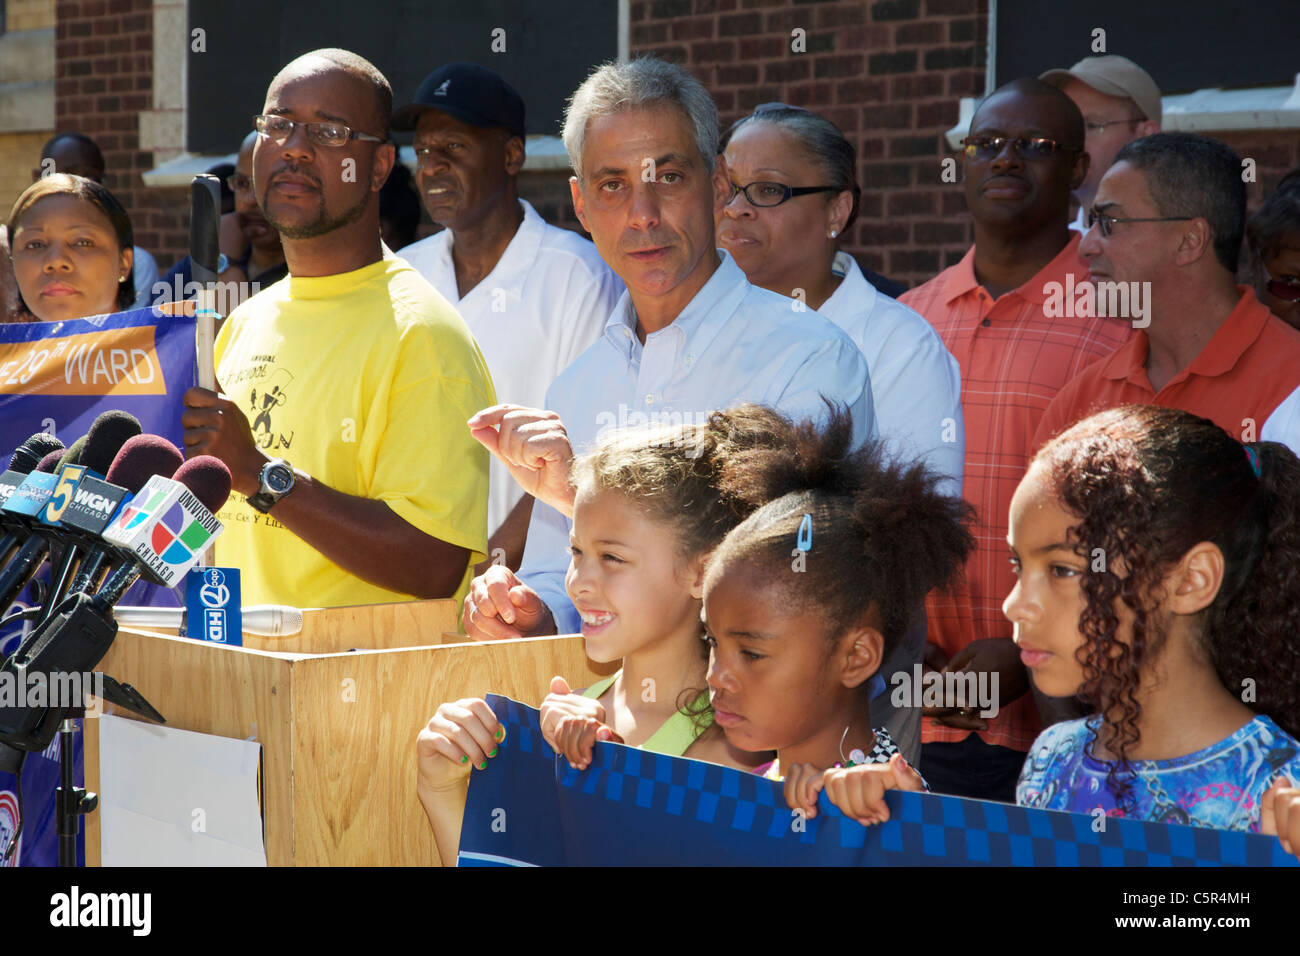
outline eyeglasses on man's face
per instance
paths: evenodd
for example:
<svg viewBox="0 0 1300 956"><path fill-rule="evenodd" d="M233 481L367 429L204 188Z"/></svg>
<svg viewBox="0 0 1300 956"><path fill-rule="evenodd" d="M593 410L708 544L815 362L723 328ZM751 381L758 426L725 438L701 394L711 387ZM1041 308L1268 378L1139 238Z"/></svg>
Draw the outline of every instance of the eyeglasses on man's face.
<svg viewBox="0 0 1300 956"><path fill-rule="evenodd" d="M1088 212L1088 225L1090 229L1094 224L1099 226L1102 237L1108 238L1112 235L1114 223L1163 222L1189 221L1194 217L1155 217L1133 218L1120 218L1107 215L1094 205Z"/></svg>
<svg viewBox="0 0 1300 956"><path fill-rule="evenodd" d="M293 130L297 127L303 128L308 140L314 145L328 147L340 147L353 140L382 143L387 141L383 138L357 131L344 124L331 122L314 122L300 123L278 115L259 115L253 118L256 132L267 137L277 145L283 145L293 134Z"/></svg>
<svg viewBox="0 0 1300 956"><path fill-rule="evenodd" d="M1023 160L1041 160L1048 159L1061 152L1074 153L1081 152L1083 147L1069 146L1048 138L1040 137L1026 137L1012 138L997 136L974 135L966 137L961 141L967 159L987 161L999 156L1009 141L1015 154Z"/></svg>
<svg viewBox="0 0 1300 956"><path fill-rule="evenodd" d="M771 207L778 206L795 197L823 192L840 192L842 188L833 186L807 187L792 187L778 182L758 181L744 186L731 182L732 191L727 200L728 204L733 201L738 194L743 193L750 204L757 207Z"/></svg>

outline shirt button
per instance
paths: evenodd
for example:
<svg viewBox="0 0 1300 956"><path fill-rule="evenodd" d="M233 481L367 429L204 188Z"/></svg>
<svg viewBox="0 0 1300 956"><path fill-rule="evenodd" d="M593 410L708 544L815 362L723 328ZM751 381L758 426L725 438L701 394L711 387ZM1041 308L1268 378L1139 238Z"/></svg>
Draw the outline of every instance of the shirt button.
<svg viewBox="0 0 1300 956"><path fill-rule="evenodd" d="M623 332L624 330L625 338L630 338L631 334L630 330L625 327L624 326Z"/></svg>
<svg viewBox="0 0 1300 956"><path fill-rule="evenodd" d="M982 320L981 325L987 327L991 325L990 319L986 317Z"/></svg>
<svg viewBox="0 0 1300 956"><path fill-rule="evenodd" d="M647 394L645 400L645 404L649 405L654 403L654 394Z"/></svg>
<svg viewBox="0 0 1300 956"><path fill-rule="evenodd" d="M693 361L693 356L687 355L684 359L684 365L688 366L692 365Z"/></svg>

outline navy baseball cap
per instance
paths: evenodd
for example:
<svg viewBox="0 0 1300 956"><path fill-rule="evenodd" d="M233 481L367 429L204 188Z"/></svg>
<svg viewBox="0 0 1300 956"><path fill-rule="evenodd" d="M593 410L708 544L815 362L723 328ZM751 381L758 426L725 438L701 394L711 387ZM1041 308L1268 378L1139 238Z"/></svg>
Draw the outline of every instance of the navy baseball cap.
<svg viewBox="0 0 1300 956"><path fill-rule="evenodd" d="M522 97L493 70L469 63L452 63L443 66L428 75L418 87L413 103L396 111L392 119L392 129L399 131L415 130L420 113L431 108L440 110L469 125L480 127L501 127L521 138L525 137L525 111Z"/></svg>

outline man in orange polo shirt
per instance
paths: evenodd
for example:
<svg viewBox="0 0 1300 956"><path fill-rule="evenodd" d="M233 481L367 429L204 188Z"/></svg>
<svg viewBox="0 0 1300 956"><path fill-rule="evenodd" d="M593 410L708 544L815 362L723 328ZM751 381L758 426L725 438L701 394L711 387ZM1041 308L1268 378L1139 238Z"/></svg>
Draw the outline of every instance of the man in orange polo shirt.
<svg viewBox="0 0 1300 956"><path fill-rule="evenodd" d="M1251 289L1234 281L1245 222L1246 192L1239 155L1221 141L1190 133L1160 133L1126 145L1100 184L1092 212L1095 220L1079 247L1098 291L1096 302L1146 299L1150 312L1138 323L1140 330L1129 342L1070 382L1050 405L1037 431L1035 448L1076 421L1102 409L1129 403L1152 404L1182 409L1212 420L1241 441L1276 440L1300 452L1296 426L1300 405L1300 332L1269 312ZM1100 294L1109 288L1123 295Z"/></svg>
<svg viewBox="0 0 1300 956"><path fill-rule="evenodd" d="M1020 79L998 89L977 109L964 145L964 193L974 221L975 245L960 262L900 298L930 321L960 364L966 436L964 496L976 509L978 547L967 564L965 580L950 592L932 594L927 603L927 664L936 669L967 670L986 675L984 687L997 689L997 713L991 706L927 709L920 769L937 792L1014 802L1014 789L1025 755L1040 727L1040 718L1001 603L1013 587L1006 540L1010 500L1028 462L1032 439L1043 411L1062 386L1098 358L1110 353L1131 334L1131 326L1114 320L1074 316L1048 307L1054 284L1071 289L1085 278L1077 253L1079 237L1068 229L1070 193L1082 183L1088 167L1082 113L1063 92L1037 79Z"/></svg>

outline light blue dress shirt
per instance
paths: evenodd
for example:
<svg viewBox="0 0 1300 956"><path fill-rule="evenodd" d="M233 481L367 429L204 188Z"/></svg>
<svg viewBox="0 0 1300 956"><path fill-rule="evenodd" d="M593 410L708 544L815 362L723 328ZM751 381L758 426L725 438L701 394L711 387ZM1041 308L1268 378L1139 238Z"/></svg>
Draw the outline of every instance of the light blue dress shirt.
<svg viewBox="0 0 1300 956"><path fill-rule="evenodd" d="M833 323L812 310L796 311L792 300L752 285L725 250L717 250L722 264L671 324L648 335L643 346L638 339L633 307L628 292L618 300L601 336L558 377L547 393L546 406L564 422L576 455L590 450L603 430L624 426L705 422L709 412L744 402L764 403L793 418L825 420L827 411L821 395L848 406L853 418L855 445L877 436L868 365L857 345ZM565 591L564 580L570 561L569 544L570 519L539 501L534 505L519 578L539 594L553 613L558 634L577 633L581 621Z"/></svg>

